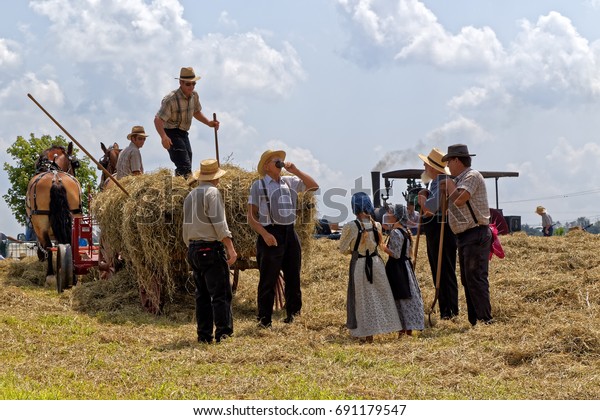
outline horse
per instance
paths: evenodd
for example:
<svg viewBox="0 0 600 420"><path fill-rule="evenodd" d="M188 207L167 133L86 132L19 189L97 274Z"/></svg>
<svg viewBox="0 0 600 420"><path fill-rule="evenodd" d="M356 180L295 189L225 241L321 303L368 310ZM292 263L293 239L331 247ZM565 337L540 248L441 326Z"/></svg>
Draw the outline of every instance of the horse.
<svg viewBox="0 0 600 420"><path fill-rule="evenodd" d="M115 174L117 165L118 157L121 151L118 144L116 142L108 148L101 142L101 148L104 153L103 157L99 161L100 165L106 169L111 175ZM102 170L102 174L99 187L101 191L109 185L109 179Z"/></svg>
<svg viewBox="0 0 600 420"><path fill-rule="evenodd" d="M32 224L37 237L38 257L40 261L48 260L46 277L47 283L54 274L52 263L52 237L59 244L71 244L72 224L73 217L82 217L81 194L81 185L75 177L75 171L79 166L77 159L72 156L73 144L69 143L68 148L54 145L42 152L36 162L36 174L29 180L26 196L26 213Z"/></svg>

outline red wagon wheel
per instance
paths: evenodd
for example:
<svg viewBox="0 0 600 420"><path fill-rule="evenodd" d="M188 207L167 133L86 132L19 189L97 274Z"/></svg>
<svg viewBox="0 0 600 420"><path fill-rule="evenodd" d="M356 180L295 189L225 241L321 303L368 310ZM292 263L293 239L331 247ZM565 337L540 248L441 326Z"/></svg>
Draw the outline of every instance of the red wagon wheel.
<svg viewBox="0 0 600 420"><path fill-rule="evenodd" d="M142 306L146 311L151 313L155 315L159 315L162 311L163 305L163 297L161 291L161 285L157 277L153 277L151 283L147 288L139 284L139 293Z"/></svg>

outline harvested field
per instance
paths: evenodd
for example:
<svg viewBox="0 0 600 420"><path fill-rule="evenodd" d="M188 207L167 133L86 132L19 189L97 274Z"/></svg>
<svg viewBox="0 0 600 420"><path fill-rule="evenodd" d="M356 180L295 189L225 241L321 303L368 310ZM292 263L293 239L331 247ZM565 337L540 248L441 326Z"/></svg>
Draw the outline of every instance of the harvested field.
<svg viewBox="0 0 600 420"><path fill-rule="evenodd" d="M3 338L0 373L0 398L129 399L596 399L600 393L600 260L595 253L600 244L600 236L573 231L564 237L538 238L517 234L501 237L507 258L492 260L490 271L492 303L496 324L472 328L466 319L464 296L460 294L461 313L456 321L439 321L417 337L398 340L394 334L376 337L373 345L362 345L350 338L344 326L348 257L338 253L336 241L311 239L313 249L303 268L304 313L293 325L282 324L283 312L276 313L272 330L259 330L255 325L257 270L244 271L233 303L235 336L220 345L201 345L196 342L192 289L165 305L165 314L157 317L143 312L135 289L135 274L126 269L108 281L93 281L94 272L79 285L59 296L55 291L38 286L32 273L37 263L40 277L45 275L42 265L30 260L0 263L0 332ZM427 271L425 241L421 241L417 269L426 308L434 297L431 277Z"/></svg>

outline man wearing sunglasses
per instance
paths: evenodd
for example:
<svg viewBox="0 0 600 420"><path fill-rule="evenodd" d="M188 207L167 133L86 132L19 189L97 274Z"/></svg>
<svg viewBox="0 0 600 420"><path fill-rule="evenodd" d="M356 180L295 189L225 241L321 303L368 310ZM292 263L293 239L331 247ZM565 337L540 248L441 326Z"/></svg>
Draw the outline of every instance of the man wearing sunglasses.
<svg viewBox="0 0 600 420"><path fill-rule="evenodd" d="M296 213L299 192L318 190L319 186L311 176L297 168L293 162L285 162L286 153L282 150L266 150L261 157L256 170L261 178L252 183L248 204L247 221L257 235L257 261L259 268L259 280L257 298L259 328L271 328L275 292L280 271L284 273L285 283L284 293L287 317L282 321L289 324L301 313L302 301L300 280L301 264L301 245L294 227L296 220ZM282 175L282 168L291 175Z"/></svg>
<svg viewBox="0 0 600 420"><path fill-rule="evenodd" d="M180 72L179 83L179 88L171 92L164 97L159 110L155 117L154 122L157 131L160 136L163 147L169 152L170 159L176 166L175 175L187 178L191 175L192 159L192 151L188 134L193 117L208 126L219 130L219 120L209 120L202 112L198 94L195 90L196 81L201 77L196 75L192 67L183 67Z"/></svg>

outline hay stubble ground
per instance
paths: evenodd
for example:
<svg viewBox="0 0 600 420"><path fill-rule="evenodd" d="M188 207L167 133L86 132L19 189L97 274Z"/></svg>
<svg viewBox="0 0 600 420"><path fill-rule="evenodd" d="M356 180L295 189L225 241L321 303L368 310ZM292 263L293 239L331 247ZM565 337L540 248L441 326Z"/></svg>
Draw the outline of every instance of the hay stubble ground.
<svg viewBox="0 0 600 420"><path fill-rule="evenodd" d="M243 271L234 301L235 336L219 345L200 345L196 341L192 294L180 292L178 300L165 305L165 314L158 317L142 312L132 274L125 271L109 281L87 281L59 296L55 291L33 284L44 269L34 260L0 263L0 393L1 399L597 399L600 394L600 331L598 314L600 301L600 260L596 253L600 243L600 237L574 231L565 237L535 238L519 234L502 237L507 259L493 259L490 268L491 294L496 324L472 327L466 321L464 295L460 294L461 313L457 322L439 321L415 338L397 339L395 335L377 336L373 345L362 345L349 337L345 328L345 304L348 258L338 253L336 241L316 240L303 271L304 308L302 316L291 326L279 321L285 314L276 315L272 330L257 330L255 322L257 271ZM427 309L433 298L432 281L426 265L426 252L422 240L417 271Z"/></svg>

